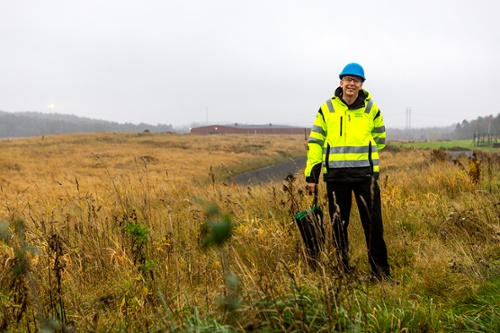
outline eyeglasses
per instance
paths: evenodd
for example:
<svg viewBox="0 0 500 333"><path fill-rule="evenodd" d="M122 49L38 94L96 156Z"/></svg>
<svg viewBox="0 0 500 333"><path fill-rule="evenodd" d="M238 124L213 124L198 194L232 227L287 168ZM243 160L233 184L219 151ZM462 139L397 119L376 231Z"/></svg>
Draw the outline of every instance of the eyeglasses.
<svg viewBox="0 0 500 333"><path fill-rule="evenodd" d="M355 77L344 77L343 76L342 81L349 83L352 81L353 83L358 84L362 82L363 81L359 78Z"/></svg>

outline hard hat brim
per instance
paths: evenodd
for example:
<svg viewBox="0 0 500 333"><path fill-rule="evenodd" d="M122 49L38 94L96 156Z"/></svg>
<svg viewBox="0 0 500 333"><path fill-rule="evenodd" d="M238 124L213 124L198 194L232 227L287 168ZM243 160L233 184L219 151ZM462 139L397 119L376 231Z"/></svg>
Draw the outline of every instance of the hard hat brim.
<svg viewBox="0 0 500 333"><path fill-rule="evenodd" d="M346 73L345 74L339 75L339 77L342 81L343 77L347 76L351 76L360 78L362 81L363 83L366 79L363 77L358 75Z"/></svg>

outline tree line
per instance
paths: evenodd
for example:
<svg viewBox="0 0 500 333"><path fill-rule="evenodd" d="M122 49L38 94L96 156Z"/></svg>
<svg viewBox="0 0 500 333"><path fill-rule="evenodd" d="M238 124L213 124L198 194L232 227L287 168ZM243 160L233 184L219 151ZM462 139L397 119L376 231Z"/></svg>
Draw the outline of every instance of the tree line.
<svg viewBox="0 0 500 333"><path fill-rule="evenodd" d="M455 130L456 135L457 135L456 139L466 139L473 138L475 134L484 134L488 133L495 134L500 134L498 131L500 128L500 114L495 117L491 115L486 117L479 117L475 120L470 121L464 120L460 123L456 125Z"/></svg>
<svg viewBox="0 0 500 333"><path fill-rule="evenodd" d="M0 137L26 137L57 134L98 132L154 132L158 133L179 131L174 129L171 125L162 124L154 125L143 123L138 124L126 123L122 124L115 122L54 113L50 114L35 112L19 112L15 113L0 111ZM388 137L392 140L446 140L473 139L474 134L482 134L486 133L499 134L500 124L500 114L495 117L491 116L479 117L474 120L464 120L460 123L444 127L417 128L407 129L387 129ZM185 129L180 131L185 132L189 130Z"/></svg>
<svg viewBox="0 0 500 333"><path fill-rule="evenodd" d="M415 140L420 141L427 140L431 141L448 140L473 140L475 134L484 134L489 133L495 135L500 134L500 114L495 117L491 115L484 117L479 117L473 120L464 120L460 123L444 127L415 128L407 129L395 129L387 128L387 136L392 140Z"/></svg>
<svg viewBox="0 0 500 333"><path fill-rule="evenodd" d="M73 115L51 114L47 114L36 112L19 112L13 113L0 111L0 137L7 138L39 136L57 134L101 132L174 132L172 125L165 125L163 124L153 125L142 123L138 124L126 123L122 124L115 122L79 117Z"/></svg>

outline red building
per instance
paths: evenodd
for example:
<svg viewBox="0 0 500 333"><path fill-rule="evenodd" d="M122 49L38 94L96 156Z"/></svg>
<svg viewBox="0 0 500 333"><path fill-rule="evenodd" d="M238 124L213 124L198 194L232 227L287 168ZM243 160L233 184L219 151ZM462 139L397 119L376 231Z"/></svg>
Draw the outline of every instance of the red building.
<svg viewBox="0 0 500 333"><path fill-rule="evenodd" d="M203 135L212 134L269 134L292 135L309 135L310 131L310 128L301 127L297 127L282 125L240 125L237 124L233 125L213 125L191 128L190 134L195 134Z"/></svg>

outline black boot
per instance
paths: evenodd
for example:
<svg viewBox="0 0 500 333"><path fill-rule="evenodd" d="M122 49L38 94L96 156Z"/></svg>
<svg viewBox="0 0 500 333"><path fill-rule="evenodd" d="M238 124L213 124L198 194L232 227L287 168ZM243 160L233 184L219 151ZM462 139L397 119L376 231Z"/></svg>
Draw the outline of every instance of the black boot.
<svg viewBox="0 0 500 333"><path fill-rule="evenodd" d="M370 280L373 282L378 282L387 283L395 285L399 285L401 283L398 281L393 279L388 273L384 273L376 272L377 273L372 272L370 276Z"/></svg>

